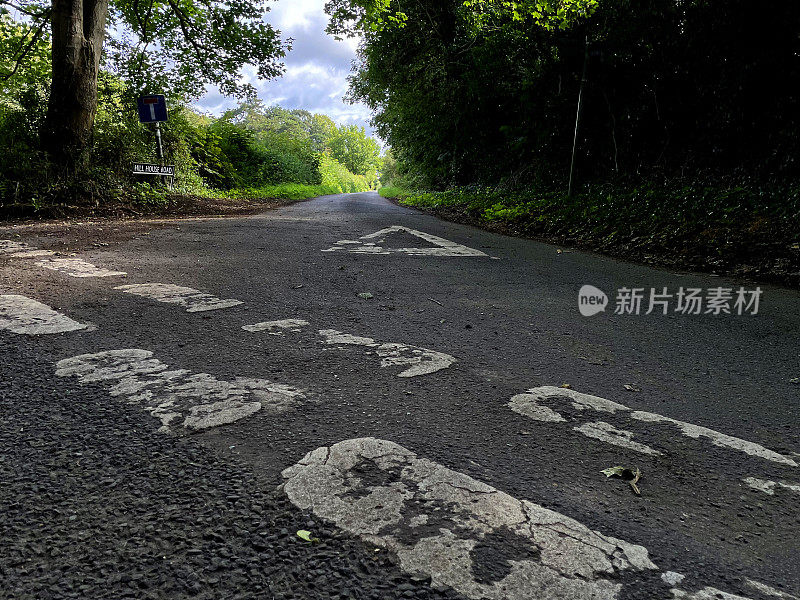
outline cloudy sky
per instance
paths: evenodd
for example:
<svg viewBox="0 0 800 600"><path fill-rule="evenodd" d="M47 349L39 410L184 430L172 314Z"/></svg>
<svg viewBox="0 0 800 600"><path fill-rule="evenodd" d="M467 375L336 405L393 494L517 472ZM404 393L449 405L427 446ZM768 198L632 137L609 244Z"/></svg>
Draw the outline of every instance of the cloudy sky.
<svg viewBox="0 0 800 600"><path fill-rule="evenodd" d="M302 108L314 113L326 114L341 124L356 124L365 127L371 132L369 125L370 110L364 105L350 105L341 101L347 90L347 79L351 63L355 56L357 41L353 40L337 41L325 34L328 19L323 10L325 0L277 0L268 5L272 8L265 19L282 32L282 38L293 38L293 49L285 58L286 72L282 78L266 82L247 77L258 90L258 95L265 104L278 104L286 108ZM217 115L223 111L236 105L236 100L221 96L218 91L209 89L209 93L196 104L199 109Z"/></svg>

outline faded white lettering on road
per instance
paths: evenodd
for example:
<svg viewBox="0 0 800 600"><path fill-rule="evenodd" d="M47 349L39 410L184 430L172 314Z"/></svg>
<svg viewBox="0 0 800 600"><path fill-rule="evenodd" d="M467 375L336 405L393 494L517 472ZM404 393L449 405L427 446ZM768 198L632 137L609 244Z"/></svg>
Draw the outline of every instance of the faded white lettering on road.
<svg viewBox="0 0 800 600"><path fill-rule="evenodd" d="M704 427L680 421L658 414L642 411L635 411L624 405L595 396L552 386L541 386L512 397L508 405L513 411L536 420L548 422L564 422L568 421L561 414L545 405L549 403L569 402L572 408L582 411L591 411L612 414L622 412L632 419L643 422L668 424L677 427L684 436L695 439L705 438L714 445L778 463L794 467L798 466L794 460L757 444ZM605 430L606 435L600 437L596 426L583 426L573 428L581 433L614 445L627 447L642 452L643 448L638 448L630 443L629 432L614 434L609 430Z"/></svg>
<svg viewBox="0 0 800 600"><path fill-rule="evenodd" d="M86 329L90 326L75 321L44 304L24 296L18 295L0 295L0 330L6 330L19 334L35 335L64 333Z"/></svg>
<svg viewBox="0 0 800 600"><path fill-rule="evenodd" d="M49 250L30 250L10 254L9 256L15 258L37 258L49 256L53 256L55 253Z"/></svg>
<svg viewBox="0 0 800 600"><path fill-rule="evenodd" d="M394 225L364 236L356 240L340 240L334 246L322 252L335 252L339 251L360 254L371 254L386 255L399 253L415 256L466 257L487 257L485 253L431 234L426 233L398 225ZM416 247L394 248L382 246L385 242L386 237L394 233L407 233L431 244L435 247Z"/></svg>
<svg viewBox="0 0 800 600"><path fill-rule="evenodd" d="M350 335L333 329L318 331L328 345L357 345L370 348L372 352L381 358L380 367L402 366L407 368L398 374L398 377L411 377L431 374L451 366L456 360L453 356L421 347L397 343L380 343L371 338Z"/></svg>
<svg viewBox="0 0 800 600"><path fill-rule="evenodd" d="M706 587L693 592L688 592L677 589L672 589L671 592L674 600L751 600L750 598L722 591L716 588L710 587Z"/></svg>
<svg viewBox="0 0 800 600"><path fill-rule="evenodd" d="M662 453L651 448L650 447L632 440L633 432L618 429L612 425L602 421L597 422L590 422L574 428L574 430L579 432L586 436L600 440L610 444L631 449L641 453L653 455L661 455Z"/></svg>
<svg viewBox="0 0 800 600"><path fill-rule="evenodd" d="M282 320L277 320L242 326L243 330L254 333L262 332L266 332L270 335L277 336L283 336L285 331L289 331L295 333L300 332L302 328L309 325L309 322L301 319L286 319Z"/></svg>
<svg viewBox="0 0 800 600"><path fill-rule="evenodd" d="M753 489L763 492L769 495L774 495L776 488L789 490L796 493L800 493L800 484L795 484L783 482L778 482L770 480L766 480L753 477L748 477L743 479L743 482Z"/></svg>
<svg viewBox="0 0 800 600"><path fill-rule="evenodd" d="M747 577L744 582L751 588L758 591L763 594L784 600L800 600L797 596L779 590L761 582L756 581Z"/></svg>
<svg viewBox="0 0 800 600"><path fill-rule="evenodd" d="M241 301L232 299L220 299L212 295L190 288L171 284L154 283L117 286L113 289L165 303L175 304L186 307L186 311L191 313L223 309L243 304Z"/></svg>
<svg viewBox="0 0 800 600"><path fill-rule="evenodd" d="M81 278L107 277L122 276L127 274L124 272L110 270L98 267L81 259L75 258L52 258L42 260L35 262L38 266L63 273L72 277Z"/></svg>
<svg viewBox="0 0 800 600"><path fill-rule="evenodd" d="M10 240L0 240L0 255L4 255L13 258L36 258L48 256L53 256L55 253L49 250L41 250L21 242Z"/></svg>
<svg viewBox="0 0 800 600"><path fill-rule="evenodd" d="M161 422L161 431L170 431L176 424L188 430L201 430L235 422L262 410L272 413L281 413L294 405L304 396L300 390L265 380L239 377L231 381L223 381L205 373L194 373L184 369L170 370L169 366L154 358L152 352L140 349L122 349L81 355L58 362L56 374L61 377L77 377L81 383L104 382L111 386L109 392L112 397L120 397L132 404L140 406Z"/></svg>
<svg viewBox="0 0 800 600"><path fill-rule="evenodd" d="M23 243L13 240L0 240L0 254L11 254L19 252L35 250L36 249Z"/></svg>
<svg viewBox="0 0 800 600"><path fill-rule="evenodd" d="M403 571L430 576L433 586L449 586L467 598L500 600L615 599L623 587L619 572L657 570L644 547L601 534L564 515L525 500L519 500L474 479L416 455L393 442L369 438L346 441L310 452L297 464L283 471L285 493L296 506L314 513L362 539L396 553ZM481 563L511 548L518 548L518 555L508 561L510 572L490 583L480 579Z"/></svg>

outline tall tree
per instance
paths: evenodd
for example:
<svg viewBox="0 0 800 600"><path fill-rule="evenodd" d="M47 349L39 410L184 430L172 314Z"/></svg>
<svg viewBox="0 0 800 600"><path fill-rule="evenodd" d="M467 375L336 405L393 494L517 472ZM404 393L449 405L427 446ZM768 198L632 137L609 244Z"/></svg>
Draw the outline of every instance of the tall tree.
<svg viewBox="0 0 800 600"><path fill-rule="evenodd" d="M347 167L354 174L366 176L373 180L380 164L380 147L375 140L367 136L364 128L353 125L344 125L339 127L328 142L331 156Z"/></svg>
<svg viewBox="0 0 800 600"><path fill-rule="evenodd" d="M711 3L706 0L618 0L565 2L541 0L328 0L332 34L364 36L348 97L366 103L375 111L374 126L406 170L421 177L421 186L437 187L475 183L521 185L537 182L561 187L566 183L574 145L576 167L584 184L609 180L690 176L694 174L750 176L800 172L798 127L800 95L795 92L800 75L800 3L776 2L752 20L752 3L742 0ZM576 135L576 104L584 67L593 75L585 82L579 130Z"/></svg>
<svg viewBox="0 0 800 600"><path fill-rule="evenodd" d="M280 63L287 46L281 41L279 32L263 21L267 0L51 0L0 0L0 4L23 14L29 23L32 39L38 39L50 31L52 42L52 81L47 117L42 134L42 145L61 166L71 168L83 158L90 142L97 106L97 76L102 64L128 81L133 92L167 92L184 99L201 96L207 84L216 84L225 95L254 96L254 87L241 81L242 68L248 65L253 67L258 78L267 79L281 75L283 68ZM27 54L23 47L14 60L23 65Z"/></svg>

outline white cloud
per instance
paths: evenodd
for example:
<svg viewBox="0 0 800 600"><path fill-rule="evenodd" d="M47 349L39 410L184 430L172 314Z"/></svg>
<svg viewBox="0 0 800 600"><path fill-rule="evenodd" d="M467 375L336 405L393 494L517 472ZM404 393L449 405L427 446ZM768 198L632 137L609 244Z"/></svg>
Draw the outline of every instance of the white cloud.
<svg viewBox="0 0 800 600"><path fill-rule="evenodd" d="M324 11L325 0L278 0L272 4L266 20L281 31L283 38L293 38L293 48L285 57L286 71L283 77L270 81L257 81L253 68L246 68L242 79L255 86L262 101L270 105L279 104L287 108L300 108L315 113L327 114L340 124L355 124L364 126L371 132L369 124L370 110L362 104L349 105L342 100L347 90L351 62L355 59L358 40L337 41L323 32L329 20ZM210 90L196 105L199 109L218 115L225 110L236 106L236 100L222 97L217 90Z"/></svg>

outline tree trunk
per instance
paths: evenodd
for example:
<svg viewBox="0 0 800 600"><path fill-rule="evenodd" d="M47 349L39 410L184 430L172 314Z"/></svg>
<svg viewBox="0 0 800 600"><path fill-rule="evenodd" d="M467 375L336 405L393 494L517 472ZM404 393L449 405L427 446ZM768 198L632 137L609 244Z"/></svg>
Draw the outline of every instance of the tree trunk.
<svg viewBox="0 0 800 600"><path fill-rule="evenodd" d="M97 108L97 79L104 38L108 7L108 0L52 0L52 85L42 138L43 147L58 166L70 171L75 169L86 157L90 142Z"/></svg>

